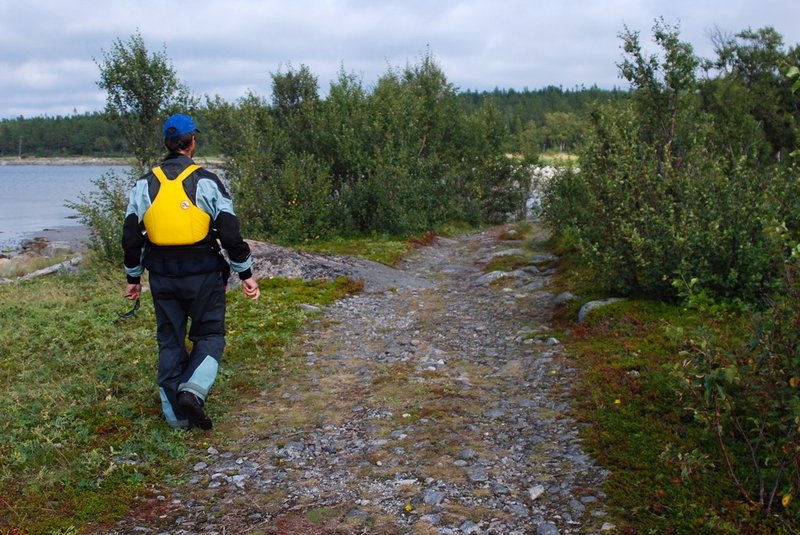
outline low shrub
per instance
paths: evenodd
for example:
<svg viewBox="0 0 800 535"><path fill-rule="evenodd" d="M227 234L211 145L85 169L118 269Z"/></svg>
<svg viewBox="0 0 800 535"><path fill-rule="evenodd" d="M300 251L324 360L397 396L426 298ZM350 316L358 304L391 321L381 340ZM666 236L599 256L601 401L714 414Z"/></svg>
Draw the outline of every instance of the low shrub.
<svg viewBox="0 0 800 535"><path fill-rule="evenodd" d="M139 176L136 170L131 169L128 173L118 174L114 171L110 171L91 181L95 188L88 193L80 193L78 201L65 202L66 206L76 211L79 215L79 219L90 231L89 247L102 260L122 263L123 253L121 246L122 228L128 204L129 189Z"/></svg>

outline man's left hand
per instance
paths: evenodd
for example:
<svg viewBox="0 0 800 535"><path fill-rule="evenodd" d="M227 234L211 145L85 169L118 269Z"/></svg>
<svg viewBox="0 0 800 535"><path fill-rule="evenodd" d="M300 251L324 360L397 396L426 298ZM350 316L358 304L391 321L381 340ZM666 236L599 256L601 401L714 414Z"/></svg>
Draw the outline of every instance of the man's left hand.
<svg viewBox="0 0 800 535"><path fill-rule="evenodd" d="M241 284L244 296L248 299L255 301L260 297L260 290L257 281L252 277L242 280Z"/></svg>

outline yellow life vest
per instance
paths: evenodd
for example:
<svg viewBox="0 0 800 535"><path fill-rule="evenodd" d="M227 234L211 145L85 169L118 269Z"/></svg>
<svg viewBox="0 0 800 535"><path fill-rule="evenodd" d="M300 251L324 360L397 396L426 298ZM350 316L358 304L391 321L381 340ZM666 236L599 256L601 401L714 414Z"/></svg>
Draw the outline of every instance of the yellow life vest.
<svg viewBox="0 0 800 535"><path fill-rule="evenodd" d="M173 180L169 180L160 167L156 167L151 170L160 183L160 188L151 205L145 213L143 219L144 225L150 242L157 245L189 245L197 243L206 237L210 229L211 217L193 203L184 190L183 183L185 179L201 166L191 164Z"/></svg>

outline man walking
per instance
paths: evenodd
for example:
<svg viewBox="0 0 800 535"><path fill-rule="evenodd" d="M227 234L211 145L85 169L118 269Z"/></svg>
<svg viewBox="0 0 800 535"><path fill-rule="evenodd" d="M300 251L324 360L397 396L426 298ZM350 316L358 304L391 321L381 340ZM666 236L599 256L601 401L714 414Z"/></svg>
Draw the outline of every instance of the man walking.
<svg viewBox="0 0 800 535"><path fill-rule="evenodd" d="M163 412L169 425L175 428L198 427L211 430L212 423L204 408L206 398L215 380L225 344L225 291L228 267L220 252L220 244L228 254L231 269L239 275L244 296L255 301L261 294L251 271L252 260L249 247L240 234L239 222L234 213L231 199L217 175L194 164L192 158L196 149L196 135L200 132L191 117L181 114L170 116L163 125L164 143L169 153L163 162L139 179L131 191L123 229L122 243L127 284L125 295L130 300L139 299L142 289L140 279L144 269L148 268L150 288L155 309L159 350L158 383ZM191 320L188 335L192 343L191 352L187 350L185 339L188 321Z"/></svg>

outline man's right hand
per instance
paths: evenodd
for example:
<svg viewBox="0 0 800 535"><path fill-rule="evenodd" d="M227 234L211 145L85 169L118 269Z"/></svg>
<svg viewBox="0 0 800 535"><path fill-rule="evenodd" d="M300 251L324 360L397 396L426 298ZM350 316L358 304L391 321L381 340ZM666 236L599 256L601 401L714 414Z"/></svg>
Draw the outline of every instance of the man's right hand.
<svg viewBox="0 0 800 535"><path fill-rule="evenodd" d="M129 283L126 288L125 292L125 296L130 300L135 300L140 298L142 288L141 284L131 284Z"/></svg>
<svg viewBox="0 0 800 535"><path fill-rule="evenodd" d="M257 281L252 277L250 277L241 281L241 284L244 296L248 299L255 301L260 297L260 290Z"/></svg>

